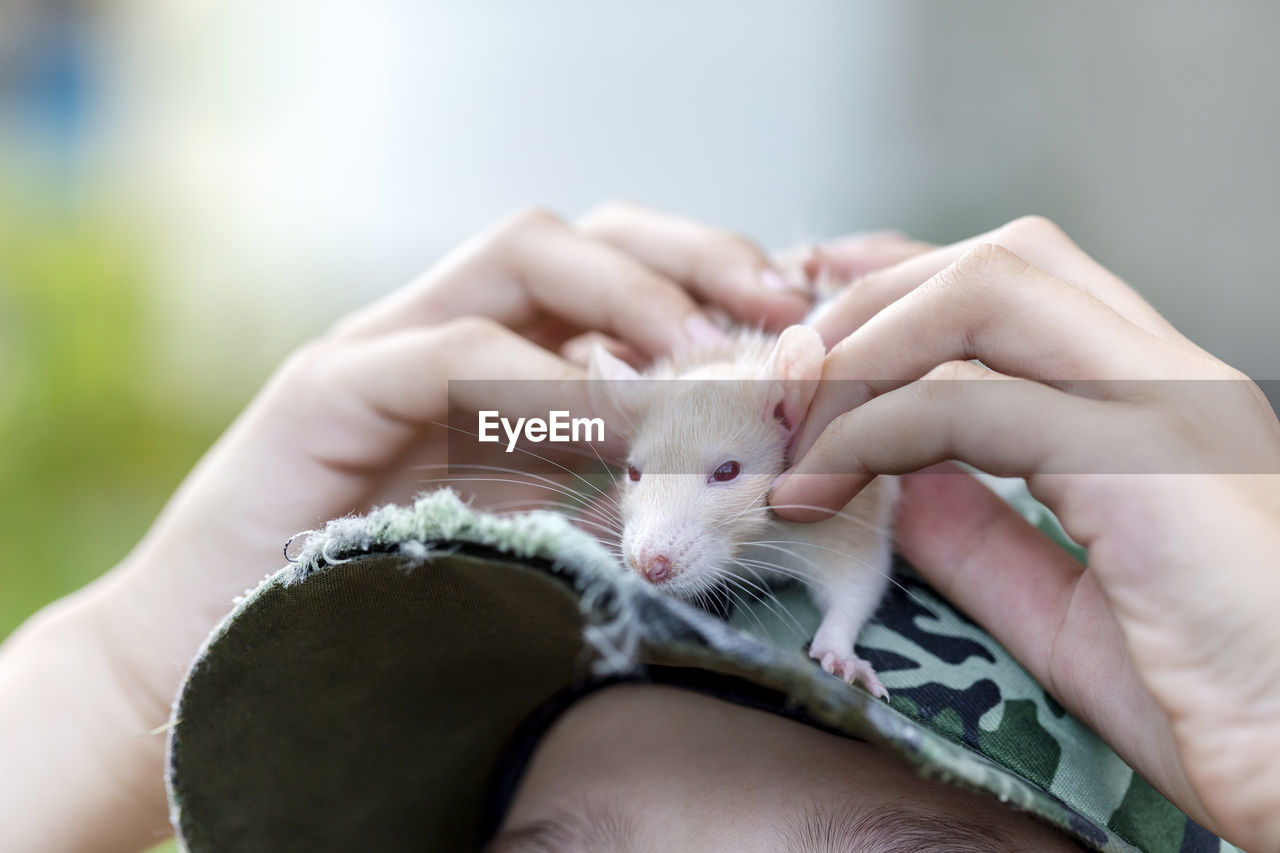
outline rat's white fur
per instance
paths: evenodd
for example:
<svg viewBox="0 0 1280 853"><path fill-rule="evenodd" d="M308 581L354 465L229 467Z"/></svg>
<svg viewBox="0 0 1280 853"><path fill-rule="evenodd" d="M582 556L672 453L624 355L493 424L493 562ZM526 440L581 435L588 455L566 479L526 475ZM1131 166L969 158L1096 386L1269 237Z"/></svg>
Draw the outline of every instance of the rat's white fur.
<svg viewBox="0 0 1280 853"><path fill-rule="evenodd" d="M695 598L735 575L757 585L761 574L803 578L823 616L809 652L825 669L849 682L861 681L878 697L887 695L870 665L854 653L855 638L882 598L888 581L891 553L890 532L899 486L893 477L877 477L835 518L813 524L795 524L776 518L766 502L772 481L785 469L787 447L816 390L825 351L815 331L794 326L778 337L751 330L735 330L724 345L680 352L641 374L599 348L592 356L590 375L608 398L599 400L618 415L614 422L628 424L629 462L641 475L638 481L623 480L621 549L628 562L641 573L658 554L672 565L659 587L684 598ZM713 482L710 474L729 460L740 463L740 475L728 482ZM776 566L763 571L757 563L735 564L738 559Z"/></svg>

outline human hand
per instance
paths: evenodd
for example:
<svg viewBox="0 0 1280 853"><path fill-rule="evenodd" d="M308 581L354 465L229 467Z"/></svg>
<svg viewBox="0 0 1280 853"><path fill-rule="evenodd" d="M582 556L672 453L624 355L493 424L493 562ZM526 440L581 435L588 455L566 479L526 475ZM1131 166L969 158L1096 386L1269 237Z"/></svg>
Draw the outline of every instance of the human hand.
<svg viewBox="0 0 1280 853"><path fill-rule="evenodd" d="M190 474L141 543L122 564L89 587L39 613L7 641L0 656L0 751L5 763L3 802L24 819L0 825L0 848L130 850L168 834L162 770L163 738L145 733L164 722L187 663L237 595L280 566L284 542L296 532L378 503L406 499L424 486L423 467L444 459L450 405L524 414L589 407L578 380L586 372L572 357L587 336L600 336L641 360L719 334L704 316L703 305L716 305L744 321L780 328L801 317L809 300L782 278L755 244L725 232L627 205L606 205L572 226L541 210L516 215L467 243L410 285L343 320L326 335L299 348ZM547 380L465 387L450 400L450 379ZM531 400L525 389L553 398Z"/></svg>
<svg viewBox="0 0 1280 853"><path fill-rule="evenodd" d="M779 515L813 521L844 505L875 474L927 471L906 477L897 533L901 551L932 584L994 634L1060 702L1105 738L1124 759L1203 826L1248 849L1280 849L1280 574L1280 425L1256 384L1185 339L1140 297L1043 219L1029 217L969 241L931 251L855 282L815 323L833 348L796 449L798 461L770 496ZM997 475L1025 476L1033 494L1054 510L1069 535L1089 551L1086 570L977 481L939 462L957 459Z"/></svg>

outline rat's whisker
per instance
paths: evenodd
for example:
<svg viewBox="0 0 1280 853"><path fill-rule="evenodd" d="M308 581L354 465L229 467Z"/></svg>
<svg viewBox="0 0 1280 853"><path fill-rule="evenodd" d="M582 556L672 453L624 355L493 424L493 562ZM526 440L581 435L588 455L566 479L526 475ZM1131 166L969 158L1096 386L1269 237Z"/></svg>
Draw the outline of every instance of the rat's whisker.
<svg viewBox="0 0 1280 853"><path fill-rule="evenodd" d="M745 562L755 565L767 572L781 575L810 585L815 582L813 577L796 568L761 561L747 560ZM853 616L846 608L833 603L828 605L838 612L847 616ZM902 586L907 595L912 595L911 591ZM889 580L901 587L891 576Z"/></svg>
<svg viewBox="0 0 1280 853"><path fill-rule="evenodd" d="M561 512L557 513L563 516L574 526L582 525L588 527L602 535L614 539L617 535L617 529L611 525L585 517L568 513ZM555 511L556 507L534 506L517 506L517 508L509 508L499 511L497 507L486 509L492 514L505 517L525 514L532 510L545 511Z"/></svg>
<svg viewBox="0 0 1280 853"><path fill-rule="evenodd" d="M606 462L596 449L594 443L588 445L592 449L604 470L610 478L614 492L621 493L621 487L618 480L613 471L613 467ZM616 500L612 502L620 509L620 506Z"/></svg>
<svg viewBox="0 0 1280 853"><path fill-rule="evenodd" d="M615 539L621 534L614 519L589 509L567 505L552 500L540 501L532 498L524 501L508 501L485 507L487 513L511 515L516 512L502 512L500 510L523 506L523 512L534 511L552 511L562 516L572 523L581 522L589 522L599 526L608 533L608 538Z"/></svg>
<svg viewBox="0 0 1280 853"><path fill-rule="evenodd" d="M576 525L584 525L602 533L612 536L617 533L614 529L598 522L589 519L578 517L570 517L570 523ZM528 510L512 510L503 512L495 512L494 515L505 517L522 514Z"/></svg>
<svg viewBox="0 0 1280 853"><path fill-rule="evenodd" d="M787 631L792 632L802 640L806 640L811 633L785 603L778 599L774 593L766 587L759 587L753 582L738 574L734 580L740 584L749 584L752 588L752 595L757 600L770 612L776 616ZM759 571L742 565L742 569L749 572L763 585L763 578ZM755 591L760 589L764 591Z"/></svg>
<svg viewBox="0 0 1280 853"><path fill-rule="evenodd" d="M766 630L763 622L743 596L728 585L721 585L722 592L734 602L735 612L741 611L746 617L754 619L760 631L765 632Z"/></svg>
<svg viewBox="0 0 1280 853"><path fill-rule="evenodd" d="M801 546L815 548L836 554L852 561L868 567L874 567L872 563L862 558L836 548L821 544L803 540L753 540L745 545L778 546Z"/></svg>
<svg viewBox="0 0 1280 853"><path fill-rule="evenodd" d="M620 534L621 529L615 516L609 514L604 510L592 505L583 505L568 503L549 498L541 498L529 497L488 504L484 506L485 511L490 512L520 506L552 509L571 517L580 512L590 513L598 518L615 522L616 532Z"/></svg>
<svg viewBox="0 0 1280 853"><path fill-rule="evenodd" d="M627 386L630 459L642 470L613 477L628 553L652 575L673 574L653 590L707 607L709 599L738 628L759 629L773 641L794 630L814 641L806 626L820 614L821 644L811 650L840 660L836 672L861 672L852 643L891 583L907 589L891 575L889 522L897 495L896 483L883 482L843 508L822 513L829 526L790 523L776 513L821 508L797 504L768 506L769 485L787 451L786 429L778 429L771 415L778 413L789 428L793 413L773 402L777 382L818 379L824 351L820 337L810 329L794 328L778 336L730 324L725 345L674 353L635 374L656 381L653 393L631 393L641 386ZM825 545L827 541L856 553L845 553ZM789 586L798 581L807 597ZM738 619L736 608L749 610ZM784 596L777 587L789 584Z"/></svg>
<svg viewBox="0 0 1280 853"><path fill-rule="evenodd" d="M516 468L475 463L430 463L413 466L410 470L441 470L482 471L496 473L505 473L552 485L565 487L565 484L551 477ZM594 491L594 496L576 490L582 503L590 503L596 495L608 500L619 512L622 508L608 493L607 489L602 488L576 472L568 471Z"/></svg>
<svg viewBox="0 0 1280 853"><path fill-rule="evenodd" d="M760 547L775 551L802 561L807 565L813 568L815 572L821 572L822 568L816 561L801 554L796 553L769 540L755 540L750 543L750 547Z"/></svg>
<svg viewBox="0 0 1280 853"><path fill-rule="evenodd" d="M807 634L804 627L785 605L775 597L765 584L763 578L757 570L734 559L734 565L754 575L759 583L754 582L739 575L728 573L725 579L740 586L782 621L790 620L800 634Z"/></svg>
<svg viewBox="0 0 1280 853"><path fill-rule="evenodd" d="M412 466L409 470L432 471L446 471L451 473L445 477L432 478L432 480L446 482L452 479L459 479L469 471L508 474L531 483L536 482L563 488L572 488L581 501L588 502L602 491L599 486L586 480L586 485L592 489L592 495L554 478L513 467L463 463L428 463Z"/></svg>
<svg viewBox="0 0 1280 853"><path fill-rule="evenodd" d="M879 528L875 524L843 510L831 510L816 505L798 504L770 504L770 509L799 509L820 510L828 514L830 518L840 518L848 522L854 523L864 527ZM828 520L828 518L822 518L817 523Z"/></svg>
<svg viewBox="0 0 1280 853"><path fill-rule="evenodd" d="M550 485L538 482L508 478L490 477L438 477L436 478L424 478L419 482L428 483L434 482L447 483L478 482L503 483L548 491L574 498L583 503L576 508L581 511L598 512L590 506L590 496L584 494L579 490L549 481Z"/></svg>
<svg viewBox="0 0 1280 853"><path fill-rule="evenodd" d="M822 571L817 563L781 545L793 546L802 545L819 548L832 552L868 569L872 570L885 577L895 586L900 589L911 599L928 608L928 604L895 577L892 571L883 570L873 563L843 551L816 543L787 540L755 540L744 544L744 546L758 546L778 551L805 562L814 569L816 573ZM795 577L806 582L813 583L814 577L808 577L791 567L796 572ZM774 571L783 571L783 566L775 566Z"/></svg>
<svg viewBox="0 0 1280 853"><path fill-rule="evenodd" d="M708 612L716 611L717 607L709 590L704 589L695 591L694 596L695 603L702 609Z"/></svg>
<svg viewBox="0 0 1280 853"><path fill-rule="evenodd" d="M727 520L726 525L731 524L739 519L748 512L755 511L768 508L766 500L767 494L762 494L759 498L741 509Z"/></svg>
<svg viewBox="0 0 1280 853"><path fill-rule="evenodd" d="M768 561L745 558L738 558L742 564L754 567L790 580L797 580L807 584L812 584L821 576L816 572L811 574L798 567L787 566L780 563L773 563Z"/></svg>
<svg viewBox="0 0 1280 853"><path fill-rule="evenodd" d="M783 546L791 546L799 544L814 544L812 543L799 543L788 540L754 540L744 546L764 548L781 553L802 561L816 571L821 572L822 568L815 560ZM883 574L887 574L865 559L833 548L824 548L845 558L856 565L878 571Z"/></svg>
<svg viewBox="0 0 1280 853"><path fill-rule="evenodd" d="M859 525L864 529L880 532L881 526L842 510L831 510L825 507L814 505L793 503L791 504L771 504L769 508L774 509L782 508L786 509L790 508L797 509L818 510L828 514L832 518L840 518L848 522ZM892 537L892 531L887 531L890 535L891 541L897 542L896 537ZM828 519L821 519L817 524Z"/></svg>
<svg viewBox="0 0 1280 853"><path fill-rule="evenodd" d="M577 472L545 456L521 447L515 447L512 449L534 457L563 471L575 477L603 495L605 493ZM436 421L432 421L436 425L478 438L479 434L462 428ZM588 455L584 452L575 448L571 451L585 457ZM612 502L611 497L606 498ZM567 451L571 448L563 448ZM595 456L598 458L598 451Z"/></svg>

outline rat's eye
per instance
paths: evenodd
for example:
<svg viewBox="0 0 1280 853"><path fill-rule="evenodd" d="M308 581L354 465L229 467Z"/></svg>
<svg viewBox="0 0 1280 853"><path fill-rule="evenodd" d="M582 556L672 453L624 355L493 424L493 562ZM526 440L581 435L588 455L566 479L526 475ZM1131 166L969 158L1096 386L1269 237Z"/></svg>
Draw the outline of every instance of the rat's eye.
<svg viewBox="0 0 1280 853"><path fill-rule="evenodd" d="M723 482L731 481L739 476L741 465L736 461L728 461L719 466L711 475L708 481Z"/></svg>
<svg viewBox="0 0 1280 853"><path fill-rule="evenodd" d="M628 477L633 482L638 482L641 478L641 472L633 465L628 465Z"/></svg>

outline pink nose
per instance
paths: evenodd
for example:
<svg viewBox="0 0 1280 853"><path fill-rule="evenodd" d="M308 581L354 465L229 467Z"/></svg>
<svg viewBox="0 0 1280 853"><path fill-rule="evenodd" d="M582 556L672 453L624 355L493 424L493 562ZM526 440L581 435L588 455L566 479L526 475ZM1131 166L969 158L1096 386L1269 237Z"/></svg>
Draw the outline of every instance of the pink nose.
<svg viewBox="0 0 1280 853"><path fill-rule="evenodd" d="M672 565L670 560L667 556L659 554L650 557L640 565L641 573L652 583L659 583L668 578L671 573Z"/></svg>

